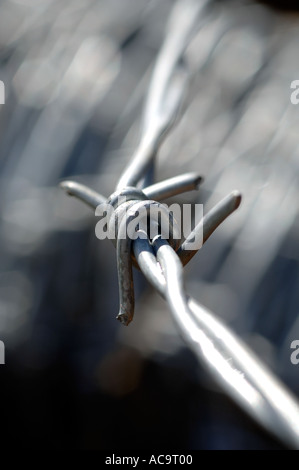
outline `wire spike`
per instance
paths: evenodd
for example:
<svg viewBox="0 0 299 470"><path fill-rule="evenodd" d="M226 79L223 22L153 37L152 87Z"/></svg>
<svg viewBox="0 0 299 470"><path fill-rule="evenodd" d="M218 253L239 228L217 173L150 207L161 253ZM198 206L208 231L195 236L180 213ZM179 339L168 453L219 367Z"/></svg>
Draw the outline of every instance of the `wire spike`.
<svg viewBox="0 0 299 470"><path fill-rule="evenodd" d="M67 181L69 180L60 182L60 187L66 191L68 195L77 197L79 199L91 207L95 209L99 205L106 202L106 198L100 194L86 186L80 183L73 181Z"/></svg>
<svg viewBox="0 0 299 470"><path fill-rule="evenodd" d="M165 180L146 187L143 191L149 199L154 199L158 201L189 191L193 190L197 190L204 180L203 177L194 172L190 172L174 177Z"/></svg>
<svg viewBox="0 0 299 470"><path fill-rule="evenodd" d="M239 207L241 202L242 196L237 190L235 190L225 197L210 210L197 225L182 244L177 253L184 267L188 263L223 221ZM188 248L196 235L202 233L202 245L198 249L194 250Z"/></svg>

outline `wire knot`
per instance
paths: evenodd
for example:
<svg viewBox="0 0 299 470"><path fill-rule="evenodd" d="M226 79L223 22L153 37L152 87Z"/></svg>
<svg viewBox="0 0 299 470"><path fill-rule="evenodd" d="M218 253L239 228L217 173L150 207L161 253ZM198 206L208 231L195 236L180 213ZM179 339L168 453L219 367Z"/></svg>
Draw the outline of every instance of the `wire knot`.
<svg viewBox="0 0 299 470"><path fill-rule="evenodd" d="M77 197L89 205L96 209L96 215L103 215L103 211L107 211L107 222L108 236L117 250L118 280L119 285L120 307L117 319L127 326L132 320L134 313L134 294L132 265L140 269L132 249L132 242L138 238L146 238L149 242L159 235L169 243L180 259L184 267L193 257L201 247L192 245L192 240L200 234L203 244L226 218L237 209L241 201L241 195L235 190L222 200L203 217L181 244L180 231L171 211L166 206L158 201L190 190L197 189L202 179L197 173L186 173L140 189L133 187L126 187L111 194L107 199L95 191L79 183L71 181L65 181L60 184L69 194Z"/></svg>
<svg viewBox="0 0 299 470"><path fill-rule="evenodd" d="M134 297L133 274L132 265L138 266L132 250L132 242L143 235L151 240L158 235L167 240L174 250L177 251L180 245L180 233L178 225L172 214L165 205L154 200L149 200L141 190L137 190L133 188L125 188L124 190L118 191L111 196L107 202L115 208L109 219L108 228L108 232L116 235L115 241L117 253L118 277L120 304L120 308L117 319L127 326L132 321L134 313Z"/></svg>

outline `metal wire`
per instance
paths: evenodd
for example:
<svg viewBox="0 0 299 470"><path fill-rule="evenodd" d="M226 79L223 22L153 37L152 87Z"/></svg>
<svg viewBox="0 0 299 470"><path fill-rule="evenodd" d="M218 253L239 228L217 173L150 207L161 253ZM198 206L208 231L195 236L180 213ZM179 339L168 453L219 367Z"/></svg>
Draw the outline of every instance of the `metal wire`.
<svg viewBox="0 0 299 470"><path fill-rule="evenodd" d="M299 442L299 407L295 399L285 387L267 369L251 351L226 327L212 314L203 307L187 296L183 284L183 266L174 252L165 240L157 239L154 244L157 250L157 258L161 265L166 280L164 293L173 315L175 321L183 337L195 353L200 361L224 390L245 410L258 422L288 445L292 445L297 449Z"/></svg>
<svg viewBox="0 0 299 470"><path fill-rule="evenodd" d="M214 231L241 203L241 195L235 190L207 213L181 246L177 246L169 237L172 245L158 237L151 241L146 232L139 232L138 238L132 242L127 238L118 237L116 242L120 297L120 311L118 318L126 325L133 319L134 305L134 291L132 271L132 262L136 263L145 276L158 292L166 299L177 327L186 342L194 352L201 363L210 373L225 392L246 412L268 431L288 446L299 449L299 407L295 398L233 333L210 312L187 295L183 286L183 266L187 264L198 250L188 250L188 242L202 230L204 243ZM186 1L177 3L172 13L165 41L157 60L154 70L145 107L142 133L139 146L133 158L117 184L116 192L107 200L110 204L121 196L126 196L126 202L118 207L118 234L122 232L133 214L141 207L150 208L164 198L197 188L202 178L196 174L190 173L145 187L148 176L152 174L156 154L164 136L174 124L188 79L188 73L184 58L184 52L194 28L209 2ZM87 188L74 182L65 182L61 184L69 194L74 195L94 208L106 201L106 198ZM122 217L129 211L129 219ZM142 192L137 186L142 186Z"/></svg>
<svg viewBox="0 0 299 470"><path fill-rule="evenodd" d="M204 0L199 2L190 1L178 2L171 13L164 43L159 53L153 73L144 110L143 126L139 145L133 158L118 182L117 189L121 189L124 187L137 185L149 169L152 164L158 148L161 144L163 139L174 124L188 81L188 74L186 66L182 60L184 51L189 42L193 30L199 17L211 2Z"/></svg>

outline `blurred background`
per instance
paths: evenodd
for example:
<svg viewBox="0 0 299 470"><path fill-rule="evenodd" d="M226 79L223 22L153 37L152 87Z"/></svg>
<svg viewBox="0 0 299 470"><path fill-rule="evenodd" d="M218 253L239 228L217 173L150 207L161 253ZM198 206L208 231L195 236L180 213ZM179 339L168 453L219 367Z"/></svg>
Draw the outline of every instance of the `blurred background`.
<svg viewBox="0 0 299 470"><path fill-rule="evenodd" d="M108 197L138 143L142 108L154 61L163 40L166 22L174 3L170 0L1 0L0 5L0 79L5 83L6 103L0 106L0 338L6 346L6 365L0 367L1 444L6 447L44 449L279 449L283 446L263 432L215 386L180 339L166 305L137 272L135 279L137 303L134 321L127 329L114 319L119 309L115 250L110 241L97 241L94 232L96 219L92 211L73 198L68 198L57 185L65 178L84 182ZM238 1L217 1L196 32L185 54L192 77L185 101L183 117L159 150L156 181L188 171L197 171L206 178L200 190L174 199L178 202L203 203L205 212L230 191L238 188L244 197L240 208L216 232L185 270L187 291L223 319L292 390L299 396L299 367L290 362L290 343L299 338L299 249L298 228L299 108L290 103L290 83L298 78L299 15L294 10L273 9L279 2L258 3Z"/></svg>

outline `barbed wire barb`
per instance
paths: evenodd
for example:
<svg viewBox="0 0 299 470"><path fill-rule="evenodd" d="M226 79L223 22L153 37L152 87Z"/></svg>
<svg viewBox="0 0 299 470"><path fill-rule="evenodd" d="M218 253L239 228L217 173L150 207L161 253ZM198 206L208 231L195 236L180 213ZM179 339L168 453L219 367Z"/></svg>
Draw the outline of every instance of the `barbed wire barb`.
<svg viewBox="0 0 299 470"><path fill-rule="evenodd" d="M166 299L175 322L187 345L192 349L202 365L206 368L225 392L248 414L267 430L288 446L299 449L299 408L296 399L284 386L238 338L208 310L187 296L183 284L183 266L187 264L198 250L188 250L188 244L198 232L203 231L203 245L220 224L240 206L241 196L236 190L227 196L209 211L181 245L173 236L174 227L170 227L169 240L163 240L159 237L151 238L148 231L138 232L135 241L129 238L125 230L130 220L140 208L149 208L159 204L158 200L197 188L201 179L197 174L191 173L172 178L162 182L149 185L145 183L148 172L154 168L156 154L163 139L176 121L189 78L184 53L195 27L204 17L209 1L188 1L176 2L170 18L165 39L155 65L144 110L140 143L132 159L120 178L114 193L107 198L80 184L68 181L60 184L68 193L77 197L95 209L100 204L107 202L118 209L118 217L110 223L117 223L116 245L120 301L119 319L126 325L132 320L134 311L134 290L132 268L134 262L158 292ZM159 220L151 215L151 224L157 224ZM120 195L124 200L117 206Z"/></svg>

